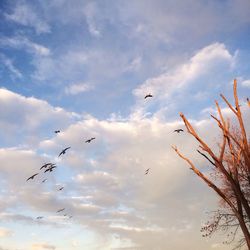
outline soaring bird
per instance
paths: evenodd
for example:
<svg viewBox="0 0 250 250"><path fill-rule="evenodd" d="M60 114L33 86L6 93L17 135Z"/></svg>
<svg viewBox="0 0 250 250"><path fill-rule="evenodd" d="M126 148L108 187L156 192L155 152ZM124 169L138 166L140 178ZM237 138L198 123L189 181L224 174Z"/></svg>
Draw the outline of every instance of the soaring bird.
<svg viewBox="0 0 250 250"><path fill-rule="evenodd" d="M65 154L67 150L71 148L72 147L68 147L64 149L63 149L60 153L58 157L59 157L63 154Z"/></svg>
<svg viewBox="0 0 250 250"><path fill-rule="evenodd" d="M89 143L93 140L97 138L93 137L85 141L85 143Z"/></svg>
<svg viewBox="0 0 250 250"><path fill-rule="evenodd" d="M64 189L64 187L60 187L58 191L60 191Z"/></svg>
<svg viewBox="0 0 250 250"><path fill-rule="evenodd" d="M182 129L177 129L172 132L174 132L181 133L179 132L184 132L184 130Z"/></svg>
<svg viewBox="0 0 250 250"><path fill-rule="evenodd" d="M46 168L50 166L54 166L56 164L51 163L47 163L43 165L40 169L41 171L42 168Z"/></svg>
<svg viewBox="0 0 250 250"><path fill-rule="evenodd" d="M57 213L61 212L65 210L65 208L61 208L63 209L59 209L57 212Z"/></svg>
<svg viewBox="0 0 250 250"><path fill-rule="evenodd" d="M35 179L33 178L39 174L37 173L29 177L26 181L33 179Z"/></svg>
<svg viewBox="0 0 250 250"><path fill-rule="evenodd" d="M56 166L52 166L50 167L44 171L44 173L48 172L52 172L55 167L56 169Z"/></svg>
<svg viewBox="0 0 250 250"><path fill-rule="evenodd" d="M152 94L148 94L143 98L145 99L153 97L153 95Z"/></svg>
<svg viewBox="0 0 250 250"><path fill-rule="evenodd" d="M147 175L149 172L150 168L149 168L145 171L145 175Z"/></svg>
<svg viewBox="0 0 250 250"><path fill-rule="evenodd" d="M42 219L43 219L43 216L39 216L35 219L39 219L37 220Z"/></svg>
<svg viewBox="0 0 250 250"><path fill-rule="evenodd" d="M61 130L55 130L54 133L56 133L56 134L61 132L59 131Z"/></svg>
<svg viewBox="0 0 250 250"><path fill-rule="evenodd" d="M41 182L44 183L48 180L46 179L45 179Z"/></svg>

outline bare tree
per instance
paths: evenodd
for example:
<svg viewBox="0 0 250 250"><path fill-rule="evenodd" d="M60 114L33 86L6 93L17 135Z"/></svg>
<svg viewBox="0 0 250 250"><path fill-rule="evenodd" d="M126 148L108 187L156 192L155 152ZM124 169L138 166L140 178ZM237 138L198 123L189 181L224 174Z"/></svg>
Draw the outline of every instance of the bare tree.
<svg viewBox="0 0 250 250"><path fill-rule="evenodd" d="M200 136L182 113L180 115L185 124L187 130L199 143L199 148L198 153L208 161L211 169L211 173L208 177L198 168L194 165L192 161L179 152L176 146L173 147L177 154L188 163L192 171L220 196L221 200L219 204L219 209L213 212L212 216L208 222L201 229L203 236L209 236L219 230L226 232L229 239L227 243L233 242L239 229L241 229L243 236L238 242L236 249L246 244L250 250L250 143L248 138L246 132L237 93L237 81L234 79L234 95L235 105L233 105L221 94L220 96L232 112L238 122L233 127L230 120L225 118L217 101L215 102L217 107L218 117L210 115L216 122L221 131L222 135L221 141L219 145L219 152L215 152ZM249 98L247 99L247 103L250 108Z"/></svg>

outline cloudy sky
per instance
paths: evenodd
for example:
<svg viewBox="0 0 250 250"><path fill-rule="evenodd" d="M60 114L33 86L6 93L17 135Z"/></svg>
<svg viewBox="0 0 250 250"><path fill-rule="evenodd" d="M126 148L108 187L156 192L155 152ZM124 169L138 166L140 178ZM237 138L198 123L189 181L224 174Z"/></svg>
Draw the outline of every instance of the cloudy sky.
<svg viewBox="0 0 250 250"><path fill-rule="evenodd" d="M0 199L0 250L107 250L111 249L170 250L229 249L221 243L224 239L222 234L207 240L201 237L200 228L207 218L207 213L216 209L217 199L215 194L193 175L186 164L173 151L170 145L176 145L202 169L207 165L196 152L197 144L186 132L178 134L172 132L177 128L185 128L178 114L183 111L213 148L217 144L218 130L209 117L214 110L214 100L219 98L219 93L224 93L232 101L232 85L234 77L238 79L240 96L243 112L245 99L250 93L250 72L249 68L250 54L250 0L185 0L138 0L134 1L108 0L36 0L0 0ZM44 173L38 169L47 162L55 163L58 167L51 173ZM64 155L58 157L61 149L71 147ZM26 182L27 177L39 173L34 179ZM246 113L246 124L250 126L250 117ZM92 137L97 138L88 144L84 141ZM143 99L150 92L154 98ZM60 213L55 212L61 208L66 208ZM149 167L149 175L144 174ZM62 131L55 135L54 130Z"/></svg>

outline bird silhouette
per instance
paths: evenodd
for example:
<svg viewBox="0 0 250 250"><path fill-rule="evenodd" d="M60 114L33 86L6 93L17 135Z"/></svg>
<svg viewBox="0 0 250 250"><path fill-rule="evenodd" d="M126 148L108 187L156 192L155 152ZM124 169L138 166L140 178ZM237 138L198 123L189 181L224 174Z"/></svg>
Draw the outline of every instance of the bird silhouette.
<svg viewBox="0 0 250 250"><path fill-rule="evenodd" d="M152 94L148 94L143 98L145 99L153 97L153 95Z"/></svg>
<svg viewBox="0 0 250 250"><path fill-rule="evenodd" d="M56 212L59 213L65 210L65 208L61 208L63 209L60 209Z"/></svg>
<svg viewBox="0 0 250 250"><path fill-rule="evenodd" d="M43 165L40 169L40 170L44 168L46 168L50 166L54 166L56 164L51 163L47 163Z"/></svg>
<svg viewBox="0 0 250 250"><path fill-rule="evenodd" d="M145 174L146 176L149 172L150 168L149 167L146 171L145 169Z"/></svg>
<svg viewBox="0 0 250 250"><path fill-rule="evenodd" d="M237 105L235 108L237 112L238 110ZM239 106L240 107L241 107L240 103Z"/></svg>
<svg viewBox="0 0 250 250"><path fill-rule="evenodd" d="M89 143L93 140L97 138L93 137L85 141L85 143Z"/></svg>
<svg viewBox="0 0 250 250"><path fill-rule="evenodd" d="M58 157L59 157L63 154L65 154L67 150L71 148L72 147L68 147L64 149L63 149L60 153Z"/></svg>
<svg viewBox="0 0 250 250"><path fill-rule="evenodd" d="M46 179L45 179L41 182L44 183L48 180Z"/></svg>
<svg viewBox="0 0 250 250"><path fill-rule="evenodd" d="M48 172L52 172L55 167L56 169L56 166L52 166L50 167L44 171L44 173Z"/></svg>
<svg viewBox="0 0 250 250"><path fill-rule="evenodd" d="M60 191L64 189L64 187L61 187L61 189L60 187L58 191Z"/></svg>
<svg viewBox="0 0 250 250"><path fill-rule="evenodd" d="M184 132L184 130L182 129L176 129L172 132L178 132L176 133Z"/></svg>
<svg viewBox="0 0 250 250"><path fill-rule="evenodd" d="M61 132L59 131L61 130L55 130L54 133L56 133L56 134Z"/></svg>
<svg viewBox="0 0 250 250"><path fill-rule="evenodd" d="M37 220L42 219L43 219L43 216L39 216L35 219L39 219Z"/></svg>
<svg viewBox="0 0 250 250"><path fill-rule="evenodd" d="M37 173L33 175L28 178L27 179L26 181L33 179L35 179L33 178L39 174Z"/></svg>

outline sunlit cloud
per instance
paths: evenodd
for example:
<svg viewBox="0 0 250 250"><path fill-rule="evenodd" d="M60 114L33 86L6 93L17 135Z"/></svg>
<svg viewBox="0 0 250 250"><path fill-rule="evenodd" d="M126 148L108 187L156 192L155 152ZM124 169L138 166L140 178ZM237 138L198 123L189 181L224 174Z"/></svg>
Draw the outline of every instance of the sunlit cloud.
<svg viewBox="0 0 250 250"><path fill-rule="evenodd" d="M179 158L170 146L175 145L207 174L207 162L196 151L198 144L187 132L178 112L183 112L207 143L216 151L221 132L209 114L216 114L214 100L220 100L220 92L231 99L233 78L238 77L241 109L248 132L250 128L250 120L244 95L249 85L249 77L247 65L249 54L246 31L250 23L249 0L241 0L237 2L211 1L204 3L191 0L181 3L170 1L110 1L86 1L78 0L74 3L62 0L48 0L33 2L25 0L17 3L11 2L2 5L3 28L0 40L1 53L0 102L0 191L0 217L1 223L0 236L3 241L0 250L50 250L139 249L143 250L188 249L228 249L227 245L220 244L223 240L223 235L206 240L201 237L200 228L207 216L206 212L217 208L217 196L197 179L187 165ZM49 161L57 165L51 173L40 167ZM220 102L223 114L228 118L232 118L232 111ZM60 151L68 147L66 153L59 156ZM182 133L176 134L175 129L184 129ZM152 98L145 99L146 94L152 94ZM37 173L34 179L26 180ZM96 138L86 144L91 137Z"/></svg>

